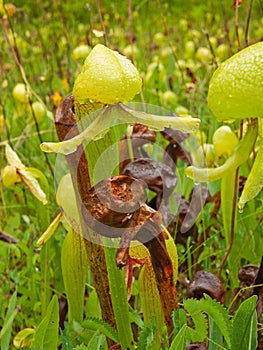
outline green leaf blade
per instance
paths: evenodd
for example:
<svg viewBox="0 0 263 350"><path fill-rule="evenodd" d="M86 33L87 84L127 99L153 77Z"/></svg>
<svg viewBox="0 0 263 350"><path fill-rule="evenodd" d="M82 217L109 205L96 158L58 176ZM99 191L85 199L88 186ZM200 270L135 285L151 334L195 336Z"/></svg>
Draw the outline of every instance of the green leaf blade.
<svg viewBox="0 0 263 350"><path fill-rule="evenodd" d="M87 262L84 238L78 233L73 230L70 230L67 235L63 243L61 257L62 272L69 308L69 322L75 321L80 322L83 320L84 301L85 284L85 280L87 271Z"/></svg>
<svg viewBox="0 0 263 350"><path fill-rule="evenodd" d="M233 319L233 329L231 341L231 350L253 350L255 349L252 345L254 346L257 332L257 324L255 321L255 310L257 302L257 296L253 296L243 302L239 307Z"/></svg>
<svg viewBox="0 0 263 350"><path fill-rule="evenodd" d="M36 330L35 337L32 346L31 350L45 350L47 349L52 350L56 350L58 345L58 339L59 317L59 310L58 299L56 295L54 295L48 307L46 316L44 318L38 326Z"/></svg>
<svg viewBox="0 0 263 350"><path fill-rule="evenodd" d="M0 348L3 350L7 350L10 348L9 346L12 329L12 327L13 321L17 312L15 309L16 305L17 297L17 291L15 291L11 297L8 305L8 309L5 317L3 327L0 333L0 337L1 343L0 342L1 347Z"/></svg>
<svg viewBox="0 0 263 350"><path fill-rule="evenodd" d="M129 322L129 310L127 300L126 288L123 273L124 272L118 269L115 262L116 250L105 246L105 255L108 272L110 287L112 302L118 333L118 337L120 342L123 349L134 349L133 340L133 336L131 326Z"/></svg>
<svg viewBox="0 0 263 350"><path fill-rule="evenodd" d="M61 329L60 335L61 333L62 346L62 350L73 350L72 343L70 337L69 329L69 325L66 321L64 324L64 328L63 330Z"/></svg>
<svg viewBox="0 0 263 350"><path fill-rule="evenodd" d="M186 348L186 340L187 328L188 328L186 324L181 327L181 328L174 339L169 349L170 350L181 350Z"/></svg>
<svg viewBox="0 0 263 350"><path fill-rule="evenodd" d="M139 275L138 284L143 315L145 324L149 324L154 316L155 318L156 326L154 332L154 342L153 349L159 349L161 342L161 334L160 330L164 325L164 320L159 294L156 283L154 272L152 266L146 263L142 268Z"/></svg>

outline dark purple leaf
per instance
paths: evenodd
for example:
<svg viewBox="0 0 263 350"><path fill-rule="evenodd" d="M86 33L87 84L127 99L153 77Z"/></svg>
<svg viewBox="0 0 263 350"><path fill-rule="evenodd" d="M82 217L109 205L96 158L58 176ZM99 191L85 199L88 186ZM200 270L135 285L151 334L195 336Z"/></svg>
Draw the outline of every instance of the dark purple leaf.
<svg viewBox="0 0 263 350"><path fill-rule="evenodd" d="M192 162L190 153L185 149L178 143L170 143L167 147L165 152L163 160L164 164L167 164L170 168L174 170L177 162L178 158L180 159L188 165L191 165L191 161Z"/></svg>
<svg viewBox="0 0 263 350"><path fill-rule="evenodd" d="M180 131L169 128L164 128L166 129L162 132L162 134L170 143L167 147L164 156L163 162L169 166L174 170L178 158L185 162L188 166L192 162L190 153L184 148L181 144L182 141L189 137L189 134L184 133Z"/></svg>
<svg viewBox="0 0 263 350"><path fill-rule="evenodd" d="M178 130L176 130L169 128L165 128L164 131L161 132L164 137L171 143L180 143L189 137L189 134L184 133Z"/></svg>
<svg viewBox="0 0 263 350"><path fill-rule="evenodd" d="M147 126L139 124L134 124L132 133L130 137L132 145L134 159L140 158L142 156L147 158L147 154L142 147L144 144L149 143L154 143L156 140L156 133L148 128ZM128 147L127 136L125 133L119 143L119 153L121 161L119 167L121 172L124 167L130 162L130 155Z"/></svg>
<svg viewBox="0 0 263 350"><path fill-rule="evenodd" d="M171 222L173 216L170 211L169 204L169 198L171 193L174 189L177 183L177 178L171 168L164 164L153 160L149 158L140 158L130 163L123 169L123 174L136 178L145 182L150 190L156 192L157 196L153 198L149 204L149 206L161 212L163 219L163 223L166 225Z"/></svg>
<svg viewBox="0 0 263 350"><path fill-rule="evenodd" d="M241 267L238 273L238 277L241 283L241 288L253 285L257 276L258 270L259 272L259 267L255 265L246 265L242 267Z"/></svg>
<svg viewBox="0 0 263 350"><path fill-rule="evenodd" d="M140 158L130 163L123 169L122 174L133 177L140 180L143 180L151 190L157 193L163 193L169 196L175 187L177 183L177 178L171 168L164 164L149 158Z"/></svg>
<svg viewBox="0 0 263 350"><path fill-rule="evenodd" d="M223 285L219 278L211 272L204 270L195 273L188 287L188 293L189 297L193 297L199 299L203 297L204 293L207 294L212 298L218 300L216 301L222 302L224 297L224 290Z"/></svg>
<svg viewBox="0 0 263 350"><path fill-rule="evenodd" d="M207 350L207 348L204 342L202 343L196 343L190 344L186 346L186 350Z"/></svg>

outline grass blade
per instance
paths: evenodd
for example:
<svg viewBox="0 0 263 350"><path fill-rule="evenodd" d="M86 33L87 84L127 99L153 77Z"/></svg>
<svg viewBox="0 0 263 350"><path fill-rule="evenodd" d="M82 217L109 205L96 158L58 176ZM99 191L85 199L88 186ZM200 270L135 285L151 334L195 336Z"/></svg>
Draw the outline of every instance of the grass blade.
<svg viewBox="0 0 263 350"><path fill-rule="evenodd" d="M257 296L253 296L243 302L239 307L234 317L233 322L233 329L231 345L231 350L251 350L255 349L255 344L257 336L257 324L255 320L255 310L257 302Z"/></svg>
<svg viewBox="0 0 263 350"><path fill-rule="evenodd" d="M78 233L73 230L70 230L67 235L63 243L61 258L62 270L63 277L69 308L69 322L76 321L81 322L83 318L84 297L85 285L85 281L87 270L87 262L84 238Z"/></svg>
<svg viewBox="0 0 263 350"><path fill-rule="evenodd" d="M2 329L0 333L1 346L0 348L3 350L7 350L10 348L9 346L12 328L13 321L17 312L15 309L17 298L17 291L15 291L11 297L9 303L7 313L5 317L4 324Z"/></svg>
<svg viewBox="0 0 263 350"><path fill-rule="evenodd" d="M54 295L48 307L46 316L44 318L38 326L36 330L35 337L34 341L32 345L32 350L47 350L45 349L53 350L57 349L58 338L59 316L59 309L58 300L56 295Z"/></svg>
<svg viewBox="0 0 263 350"><path fill-rule="evenodd" d="M117 327L118 335L119 340L120 338L121 345L123 349L134 349L133 342L133 336L129 319L129 310L127 300L126 288L124 279L123 272L116 267L115 257L116 253L115 249L107 247L104 247L109 279L112 302Z"/></svg>

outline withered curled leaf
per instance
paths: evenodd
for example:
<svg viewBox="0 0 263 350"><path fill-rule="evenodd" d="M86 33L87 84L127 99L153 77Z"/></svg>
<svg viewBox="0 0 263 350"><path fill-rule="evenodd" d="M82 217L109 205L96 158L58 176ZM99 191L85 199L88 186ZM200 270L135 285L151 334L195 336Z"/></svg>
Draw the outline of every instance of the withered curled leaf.
<svg viewBox="0 0 263 350"><path fill-rule="evenodd" d="M113 232L115 228L125 228L131 224L131 220L138 210L146 202L146 187L144 183L131 177L121 175L123 176L115 176L104 179L90 189L87 194L87 199L84 204L90 215L90 221L86 223L97 232L103 235L111 237L117 237L121 235ZM100 232L100 227L102 227L96 223L101 223L109 226L110 232Z"/></svg>
<svg viewBox="0 0 263 350"><path fill-rule="evenodd" d="M241 287L249 286L253 285L257 276L259 269L259 267L255 265L253 265L249 264L251 265L246 265L240 268L239 272L238 273L238 277L241 283Z"/></svg>
<svg viewBox="0 0 263 350"><path fill-rule="evenodd" d="M172 169L164 163L158 162L150 158L140 158L128 164L123 170L123 174L139 179L145 182L150 190L156 192L156 196L147 204L156 210L159 210L162 215L164 225L167 225L171 221L172 217L169 206L169 198L177 183L177 177Z"/></svg>
<svg viewBox="0 0 263 350"><path fill-rule="evenodd" d="M129 248L131 240L138 240L143 243L157 237L163 230L161 226L162 219L160 214L145 204L146 198L146 194L145 183L134 178L123 175L105 178L90 189L83 200L83 214L86 225L99 234L106 237L114 238L121 237L117 254L117 266L121 268L126 265L128 256Z"/></svg>

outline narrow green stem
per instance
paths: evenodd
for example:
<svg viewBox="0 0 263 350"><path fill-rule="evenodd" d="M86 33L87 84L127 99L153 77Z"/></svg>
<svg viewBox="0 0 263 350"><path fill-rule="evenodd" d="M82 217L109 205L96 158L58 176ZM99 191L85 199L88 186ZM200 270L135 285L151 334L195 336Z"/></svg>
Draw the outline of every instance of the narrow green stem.
<svg viewBox="0 0 263 350"><path fill-rule="evenodd" d="M229 158L226 160L224 164L216 168L200 168L193 166L188 167L186 170L186 175L195 181L200 182L215 181L224 177L231 173L235 172L236 169L249 158L249 156L252 150L258 134L258 123L257 119L253 119L243 139L239 143Z"/></svg>
<svg viewBox="0 0 263 350"><path fill-rule="evenodd" d="M261 190L262 190L263 182L263 141L261 138L261 142L253 165L246 182L242 193L239 202L239 209L241 213L246 203L256 197Z"/></svg>
<svg viewBox="0 0 263 350"><path fill-rule="evenodd" d="M41 277L41 294L40 298L41 302L41 308L42 316L46 315L47 309L51 298L50 281L50 247L51 241L49 240L44 245L41 250L40 255ZM43 204L36 199L36 206L38 215L38 219L40 232L45 230L47 225L49 225L50 221L49 211L47 206L43 206Z"/></svg>
<svg viewBox="0 0 263 350"><path fill-rule="evenodd" d="M223 221L225 234L225 240L227 247L226 251L220 264L218 271L218 277L220 278L224 264L229 256L232 249L234 243L235 229L235 224L237 205L237 200L239 184L239 166L234 173L229 173L222 178L221 183L221 201ZM243 136L243 121L240 124L240 141ZM232 259L229 259L230 270L233 271L232 266Z"/></svg>
<svg viewBox="0 0 263 350"><path fill-rule="evenodd" d="M42 248L40 254L40 261L42 274L41 287L41 310L42 316L46 315L47 308L49 304L51 295L50 291L48 287L50 284L50 263L49 265L50 259L50 241L48 241Z"/></svg>
<svg viewBox="0 0 263 350"><path fill-rule="evenodd" d="M249 32L249 26L251 17L251 13L252 9L253 0L250 0L250 3L249 4L247 17L245 31L245 45L248 46L249 42L248 38Z"/></svg>
<svg viewBox="0 0 263 350"><path fill-rule="evenodd" d="M227 243L228 241L228 245L223 258L220 264L218 271L218 276L220 279L222 271L222 270L225 263L230 253L233 246L235 233L235 227L236 209L237 201L238 185L238 181L239 177L238 175L239 169L237 168L235 173L234 176L234 189L232 199L232 207L231 209L226 216L231 216L230 227L229 233L225 231L225 238ZM222 182L226 183L227 181L228 186L223 186L224 190L224 195L229 195L229 176L222 178ZM224 222L227 221L227 217L224 216L223 219ZM227 225L226 223L225 227L229 225ZM221 194L222 196L222 192L221 190ZM222 190L222 185L221 188ZM228 231L228 226L227 228Z"/></svg>

